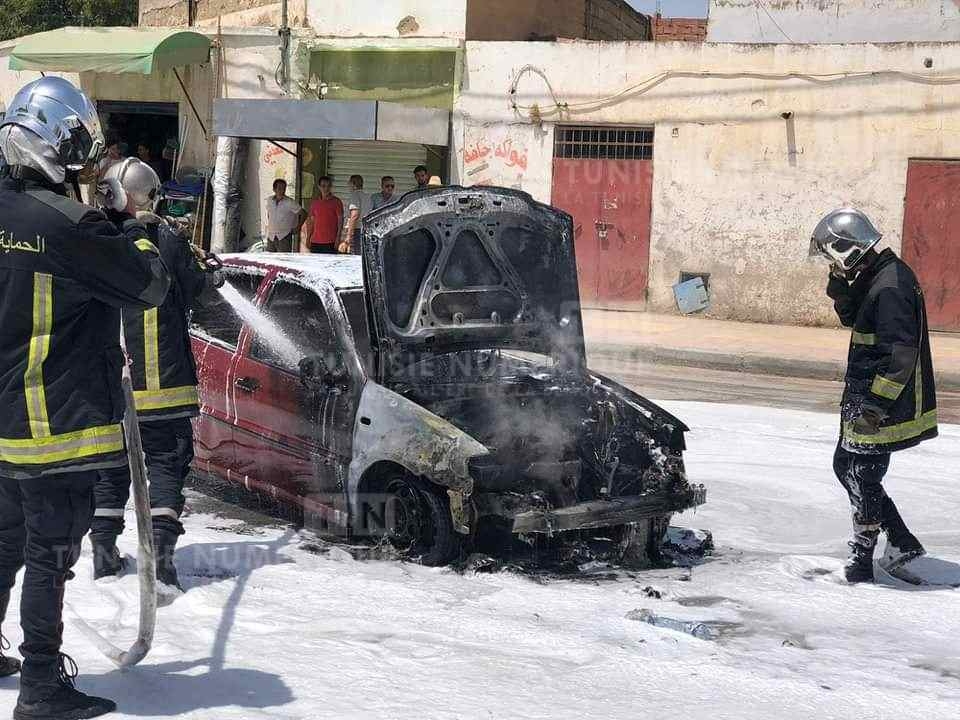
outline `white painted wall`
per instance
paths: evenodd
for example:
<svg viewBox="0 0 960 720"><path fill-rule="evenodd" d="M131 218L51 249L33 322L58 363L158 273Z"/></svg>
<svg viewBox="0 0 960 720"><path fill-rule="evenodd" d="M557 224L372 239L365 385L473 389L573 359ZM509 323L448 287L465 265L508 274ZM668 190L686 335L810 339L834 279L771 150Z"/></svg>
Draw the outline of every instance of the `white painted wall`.
<svg viewBox="0 0 960 720"><path fill-rule="evenodd" d="M710 0L707 42L764 43L844 43L867 42L946 42L960 40L960 4L955 0L792 0L788 2L772 2L768 0Z"/></svg>
<svg viewBox="0 0 960 720"><path fill-rule="evenodd" d="M830 83L745 77L739 73L822 73L890 71L925 73L923 58L933 58L936 72L960 77L960 44L811 46L766 46L659 43L467 43L465 85L455 112L455 176L467 184L482 182L522 187L543 202L551 199L554 104L543 77L527 73L518 85L517 102L526 106L537 104L546 121L532 122L529 111L513 113L507 91L516 72L528 63L543 71L560 102L587 103L562 115L564 122L652 125L656 127L649 306L660 311L674 311L671 287L682 270L710 272L714 316L765 322L832 325L836 321L823 295L824 269L806 261L810 232L823 214L844 203L860 207L875 219L890 246L899 251L907 161L911 157L960 157L960 84L932 85L887 75ZM601 104L595 102L667 72L728 73L730 77L683 77L665 80L643 93L635 90ZM513 155L496 152L506 141L528 167L505 161ZM788 123L780 115L792 111L796 151L788 147ZM477 146L495 150L478 160Z"/></svg>
<svg viewBox="0 0 960 720"><path fill-rule="evenodd" d="M402 35L413 37L441 37L461 39L465 37L467 0L308 0L307 11L308 23L320 37L398 37ZM407 22L401 34L401 22L407 18L412 18L413 22Z"/></svg>

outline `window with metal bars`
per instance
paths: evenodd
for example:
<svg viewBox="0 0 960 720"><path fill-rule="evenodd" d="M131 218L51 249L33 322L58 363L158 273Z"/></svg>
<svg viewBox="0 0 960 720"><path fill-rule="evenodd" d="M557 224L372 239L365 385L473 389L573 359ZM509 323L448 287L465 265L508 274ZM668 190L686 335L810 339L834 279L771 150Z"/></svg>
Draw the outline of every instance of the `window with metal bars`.
<svg viewBox="0 0 960 720"><path fill-rule="evenodd" d="M567 159L599 159L648 160L653 158L654 127L638 127L630 128L610 126L558 126L555 130L554 158Z"/></svg>

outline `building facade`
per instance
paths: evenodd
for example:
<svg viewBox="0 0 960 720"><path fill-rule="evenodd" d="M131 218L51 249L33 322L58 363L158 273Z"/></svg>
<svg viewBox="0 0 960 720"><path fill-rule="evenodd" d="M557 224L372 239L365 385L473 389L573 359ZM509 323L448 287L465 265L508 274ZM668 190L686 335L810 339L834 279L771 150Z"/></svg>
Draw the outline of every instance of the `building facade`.
<svg viewBox="0 0 960 720"><path fill-rule="evenodd" d="M510 4L414 0L389 4L364 0L290 1L286 9L291 32L286 64L277 32L283 5L244 0L217 3L141 0L142 24L177 20L191 7L189 20L214 41L210 62L185 69L183 78L194 103L188 104L175 78L83 73L74 78L99 101L175 104L183 163L210 169L217 162L213 112L217 99L389 102L450 112L448 139L443 144L276 136L247 139L242 145L242 223L246 246L263 234L262 204L275 177L287 179L296 195L308 203L318 174L335 174L339 192L350 174L362 174L371 193L382 174L394 174L401 189L411 187L413 165L422 163L448 183L513 186L574 215L582 296L586 305L676 313L673 285L698 274L707 280L713 317L762 322L832 325L837 321L823 296L824 268L807 260L809 234L819 218L834 207L854 204L869 214L885 234L884 242L920 268L935 327L960 330L960 313L952 311L953 277L960 276L960 254L952 237L960 219L960 101L960 42L767 44L590 40L588 1L532 25L523 7L509 17ZM0 71L0 94L7 99L31 74ZM0 46L0 64L11 50L16 42ZM592 4L619 13L620 4ZM650 19L635 32L651 32Z"/></svg>

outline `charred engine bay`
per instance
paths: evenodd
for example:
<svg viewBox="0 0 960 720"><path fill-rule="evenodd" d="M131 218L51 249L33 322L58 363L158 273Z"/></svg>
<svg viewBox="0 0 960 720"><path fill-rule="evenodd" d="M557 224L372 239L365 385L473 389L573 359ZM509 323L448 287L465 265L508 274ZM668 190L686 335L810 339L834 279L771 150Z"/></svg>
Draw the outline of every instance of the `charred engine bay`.
<svg viewBox="0 0 960 720"><path fill-rule="evenodd" d="M582 371L543 368L497 353L470 353L476 364L434 362L430 372L419 375L430 379L398 384L394 389L482 442L491 454L474 459L470 467L474 482L472 501L477 518L496 517L507 521L532 510L552 510L594 501L639 497L661 499L664 517L690 505L690 490L682 465L685 425L628 391Z"/></svg>

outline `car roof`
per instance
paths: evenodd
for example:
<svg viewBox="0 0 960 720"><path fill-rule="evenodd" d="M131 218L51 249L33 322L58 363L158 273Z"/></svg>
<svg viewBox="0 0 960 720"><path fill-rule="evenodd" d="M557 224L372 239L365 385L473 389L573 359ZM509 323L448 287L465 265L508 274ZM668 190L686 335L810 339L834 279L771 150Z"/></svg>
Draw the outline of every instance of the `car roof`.
<svg viewBox="0 0 960 720"><path fill-rule="evenodd" d="M220 255L226 266L257 266L266 269L276 269L293 273L309 282L328 283L336 289L363 288L363 282L361 257L356 255L334 254L261 253L238 253Z"/></svg>

